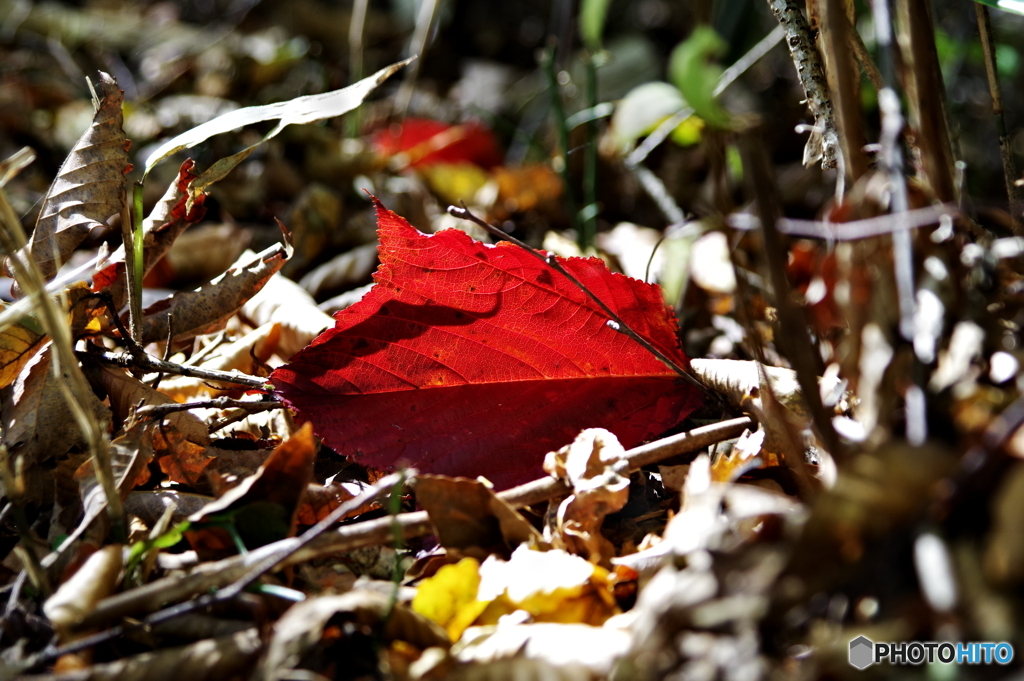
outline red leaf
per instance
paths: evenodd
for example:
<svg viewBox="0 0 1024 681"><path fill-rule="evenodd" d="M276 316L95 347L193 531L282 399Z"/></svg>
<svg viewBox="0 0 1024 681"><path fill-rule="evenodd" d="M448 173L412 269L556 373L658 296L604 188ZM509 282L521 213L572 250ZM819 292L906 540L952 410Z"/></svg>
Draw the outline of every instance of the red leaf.
<svg viewBox="0 0 1024 681"><path fill-rule="evenodd" d="M634 341L606 326L607 316L566 278L520 248L510 244L484 245L453 229L426 236L377 202L381 265L374 276L376 285L359 303L336 314L336 324L269 377L283 398L334 449L367 465L384 469L406 461L426 472L471 476L484 475L502 488L540 476L543 455L571 441L584 427L604 427L615 433L628 448L676 424L699 403L699 394ZM683 367L689 363L677 344L675 319L655 286L609 272L599 259L571 258L559 261L638 333Z"/></svg>
<svg viewBox="0 0 1024 681"><path fill-rule="evenodd" d="M389 157L404 152L408 157L408 167L414 168L441 163L471 163L484 168L489 168L500 164L502 159L492 132L479 123L473 122L453 126L435 120L416 118L406 118L403 122L378 131L374 136L373 143L376 153Z"/></svg>

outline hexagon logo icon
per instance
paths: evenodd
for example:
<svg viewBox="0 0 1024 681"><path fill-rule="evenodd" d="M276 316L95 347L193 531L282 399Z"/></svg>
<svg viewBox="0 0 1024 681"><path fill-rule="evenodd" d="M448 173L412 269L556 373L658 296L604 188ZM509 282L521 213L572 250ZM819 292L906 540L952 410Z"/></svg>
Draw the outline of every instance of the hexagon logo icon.
<svg viewBox="0 0 1024 681"><path fill-rule="evenodd" d="M849 646L849 663L857 669L862 670L869 666L873 663L873 642L869 639L862 635L850 641Z"/></svg>

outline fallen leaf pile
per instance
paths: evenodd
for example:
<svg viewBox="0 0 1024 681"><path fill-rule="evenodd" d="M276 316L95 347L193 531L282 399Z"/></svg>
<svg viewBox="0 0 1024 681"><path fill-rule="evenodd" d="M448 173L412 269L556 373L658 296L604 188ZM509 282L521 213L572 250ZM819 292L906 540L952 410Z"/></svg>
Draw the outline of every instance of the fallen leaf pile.
<svg viewBox="0 0 1024 681"><path fill-rule="evenodd" d="M878 27L885 8L771 0L760 15L725 0L706 26L683 3L580 1L578 16L518 3L147 3L18 3L0 16L0 366L0 678L154 681L165 679L760 680L862 677L850 641L1020 642L1024 628L1024 353L1024 216L1013 150L1020 137L1022 33L999 23L992 49L984 4L975 6L984 50L962 35L960 9L897 0L892 44ZM877 674L971 678L1019 671L1016 658L1007 668L877 663ZM988 104L963 94L995 90L1003 78L1004 140L991 139ZM1004 164L986 165L1001 142Z"/></svg>

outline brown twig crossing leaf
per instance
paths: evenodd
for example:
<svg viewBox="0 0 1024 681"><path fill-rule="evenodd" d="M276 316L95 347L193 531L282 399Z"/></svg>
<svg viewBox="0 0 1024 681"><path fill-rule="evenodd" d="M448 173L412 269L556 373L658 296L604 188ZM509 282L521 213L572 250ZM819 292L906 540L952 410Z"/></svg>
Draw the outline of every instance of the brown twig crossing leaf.
<svg viewBox="0 0 1024 681"><path fill-rule="evenodd" d="M120 213L125 201L127 186L126 171L130 169L127 151L128 144L122 126L122 110L123 94L112 77L100 72L100 98L92 124L76 144L62 165L44 200L27 253L37 262L43 275L49 279L55 275L59 266L84 239L92 228L103 223L113 215Z"/></svg>
<svg viewBox="0 0 1024 681"><path fill-rule="evenodd" d="M182 340L219 330L240 307L260 290L270 277L280 269L288 258L287 247L277 244L256 255L249 253L243 255L235 266L213 281L195 290L175 294L147 308L143 329L143 342L164 341L168 335L168 325L173 317L173 339Z"/></svg>

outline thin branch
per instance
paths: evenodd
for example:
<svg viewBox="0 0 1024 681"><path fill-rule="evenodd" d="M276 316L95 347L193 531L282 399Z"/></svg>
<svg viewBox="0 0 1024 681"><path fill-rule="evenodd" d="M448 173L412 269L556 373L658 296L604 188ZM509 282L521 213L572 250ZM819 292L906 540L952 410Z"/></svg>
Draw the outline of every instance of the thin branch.
<svg viewBox="0 0 1024 681"><path fill-rule="evenodd" d="M703 392L707 392L707 388L648 341L639 335L613 311L574 276L552 255L547 256L495 226L474 215L464 204L462 208L449 205L448 212L455 217L471 221L481 227L493 237L509 241L523 249L561 274L584 293L609 317L608 326L614 330L626 335L638 343L681 377Z"/></svg>
<svg viewBox="0 0 1024 681"><path fill-rule="evenodd" d="M837 242L850 241L893 234L897 232L923 227L938 223L943 216L959 217L958 209L952 205L939 205L910 210L899 215L888 214L844 223L837 223L781 218L776 221L777 230L784 234L806 238L814 238ZM726 224L733 229L747 231L761 229L761 221L756 215L741 213L734 213L726 217Z"/></svg>
<svg viewBox="0 0 1024 681"><path fill-rule="evenodd" d="M239 408L250 414L286 408L284 404L278 400L250 401L225 397L214 398L214 399L181 403L150 405L141 406L135 413L141 418L154 419L162 418L169 414L194 409L218 409Z"/></svg>
<svg viewBox="0 0 1024 681"><path fill-rule="evenodd" d="M108 364L116 365L126 368L138 368L151 372L160 372L218 382L225 382L261 390L270 390L269 384L266 379L237 372L228 372L190 367L160 360L143 351L135 353L130 351L122 353L98 352L91 352L79 353L83 356Z"/></svg>

